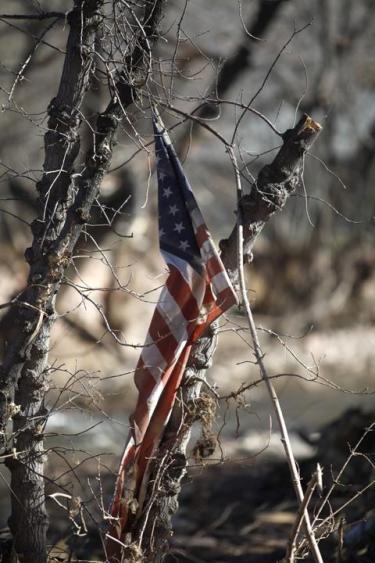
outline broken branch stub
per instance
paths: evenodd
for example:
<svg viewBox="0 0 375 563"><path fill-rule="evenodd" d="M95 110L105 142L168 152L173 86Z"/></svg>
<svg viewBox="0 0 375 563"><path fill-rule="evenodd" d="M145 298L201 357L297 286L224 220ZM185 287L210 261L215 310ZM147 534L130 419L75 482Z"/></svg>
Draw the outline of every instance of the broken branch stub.
<svg viewBox="0 0 375 563"><path fill-rule="evenodd" d="M283 135L283 144L272 163L264 166L260 172L256 181L252 184L250 193L241 197L240 208L242 214L244 238L244 259L250 257L256 239L266 223L275 212L282 210L291 194L296 190L301 178L304 156L316 139L321 129L320 125L311 118L304 114L295 127L286 131ZM233 282L238 278L236 253L237 237L237 223L228 238L220 241L221 257Z"/></svg>

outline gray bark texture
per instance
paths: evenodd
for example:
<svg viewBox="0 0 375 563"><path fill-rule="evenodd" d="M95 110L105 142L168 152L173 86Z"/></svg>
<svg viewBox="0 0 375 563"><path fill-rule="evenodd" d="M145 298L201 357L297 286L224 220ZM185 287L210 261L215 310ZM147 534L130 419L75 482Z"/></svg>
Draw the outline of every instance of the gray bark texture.
<svg viewBox="0 0 375 563"><path fill-rule="evenodd" d="M77 1L69 16L70 29L65 60L58 92L48 107L48 130L45 136L45 159L43 167L44 173L37 185L38 195L38 218L32 223L33 244L25 253L25 257L30 266L27 286L10 312L13 316L12 325L1 370L1 397L0 412L1 422L4 427L9 416L9 405L14 404L16 413L13 417L13 446L18 453L12 458L8 458L8 467L11 472L11 513L9 524L14 540L14 547L19 559L25 563L47 562L46 545L46 536L48 521L45 505L43 471L44 458L43 435L47 412L44 406L44 399L47 388L48 356L50 333L54 318L55 299L81 227L81 219L77 214L74 223L67 226L67 216L73 202L74 187L71 179L74 163L79 151L79 130L81 119L79 111L89 86L94 66L94 46L97 31L101 23L100 11L103 0L87 2Z"/></svg>
<svg viewBox="0 0 375 563"><path fill-rule="evenodd" d="M206 428L207 424L212 418L215 401L209 400L209 395L202 392L206 371L211 364L216 345L216 327L212 326L194 347L185 373L181 389L159 450L151 478L147 504L142 516L133 526L132 542L142 547L143 561L154 562L162 561L168 549L168 541L172 534L171 518L178 508L178 496L181 489L181 481L186 471L187 461L186 451L192 424L199 419L203 428L202 439L194 450L201 458L211 454L215 447ZM293 129L286 131L283 136L283 144L272 163L263 167L249 194L243 196L239 204L244 233L244 258L251 259L253 246L257 237L267 222L274 213L283 209L289 197L296 189L301 179L304 156L316 139L321 127L305 114ZM228 238L220 243L222 260L235 284L238 277L237 250L237 224Z"/></svg>
<svg viewBox="0 0 375 563"><path fill-rule="evenodd" d="M73 10L67 15L70 28L62 74L57 94L48 107L48 130L45 136L45 149L44 174L36 186L39 194L37 217L32 224L33 245L26 250L25 257L30 267L26 288L14 303L7 314L8 333L3 362L0 368L0 422L2 447L6 452L13 451L15 455L7 458L7 465L11 473L11 513L9 524L14 540L14 549L22 563L43 563L47 561L46 540L48 521L45 505L43 469L44 458L43 435L48 413L43 401L48 387L48 357L50 334L55 317L55 300L71 260L73 249L90 214L90 210L99 192L102 179L110 165L115 133L125 109L135 100L138 81L146 81L143 60L161 13L163 1L144 2L143 30L129 57L124 61L123 74L118 77L116 92L105 111L98 116L92 145L86 154L84 172L75 175L74 165L80 149L81 108L95 69L95 45L103 23L103 0L75 0ZM7 425L12 418L14 432L7 434Z"/></svg>

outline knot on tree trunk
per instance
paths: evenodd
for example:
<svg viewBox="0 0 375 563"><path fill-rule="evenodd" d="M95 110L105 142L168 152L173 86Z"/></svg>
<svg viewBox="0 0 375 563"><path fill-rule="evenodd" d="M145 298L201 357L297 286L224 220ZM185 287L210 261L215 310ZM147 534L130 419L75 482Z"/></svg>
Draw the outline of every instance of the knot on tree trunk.
<svg viewBox="0 0 375 563"><path fill-rule="evenodd" d="M48 108L48 113L49 117L48 126L51 130L49 133L53 136L57 135L62 136L65 128L68 130L75 128L79 125L80 120L79 113L76 107L62 102L62 101L55 97L50 101ZM69 140L72 142L73 138ZM72 137L72 132L70 132L70 133ZM58 128L57 131L54 129Z"/></svg>

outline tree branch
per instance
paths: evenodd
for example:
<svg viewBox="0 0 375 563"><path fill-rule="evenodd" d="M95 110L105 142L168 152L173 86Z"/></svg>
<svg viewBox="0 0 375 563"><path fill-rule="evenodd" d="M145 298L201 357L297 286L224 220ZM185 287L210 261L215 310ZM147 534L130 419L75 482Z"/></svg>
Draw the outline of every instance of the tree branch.
<svg viewBox="0 0 375 563"><path fill-rule="evenodd" d="M4 19L6 20L10 19L17 20L39 20L50 19L55 18L62 19L67 17L68 13L52 11L50 12L42 12L38 14L0 14L0 19Z"/></svg>
<svg viewBox="0 0 375 563"><path fill-rule="evenodd" d="M272 163L263 167L258 176L257 181L253 184L249 195L245 195L241 198L240 207L244 221L243 225L244 235L244 258L250 261L252 249L258 236L267 222L274 213L283 209L288 198L296 189L300 181L304 155L310 148L321 128L318 124L305 114L304 114L296 126L283 134L283 145ZM222 259L233 280L237 281L238 275L236 257L237 233L237 226L236 224L227 240L220 241L220 247L222 254Z"/></svg>
<svg viewBox="0 0 375 563"><path fill-rule="evenodd" d="M215 80L208 88L208 94L209 98L203 103L195 114L197 118L209 119L217 115L220 105L220 101L228 90L245 70L252 69L254 62L254 50L258 42L262 40L262 36L266 33L275 19L280 8L290 0L259 0L259 5L258 10L254 18L247 27L243 21L243 27L245 32L242 42L231 56L227 58L221 67ZM198 130L197 126L197 121L193 121L190 125L189 129L184 131L177 144L177 152L180 153L184 151L188 142L191 138Z"/></svg>
<svg viewBox="0 0 375 563"><path fill-rule="evenodd" d="M188 363L180 393L180 399L176 403L156 459L150 483L157 479L158 485L156 490L149 491L148 505L142 516L142 520L135 523L132 540L141 547L147 561L160 562L168 546L168 540L171 535L171 517L178 509L178 497L181 487L181 480L185 473L187 463L186 450L192 424L201 417L197 406L202 384L216 347L216 328L212 327L195 345ZM283 135L283 144L273 162L262 169L257 180L252 186L250 194L242 197L240 201L244 231L244 255L249 256L257 237L271 216L277 211L281 211L298 184L301 176L304 156L316 139L321 127L305 114L293 129L286 131ZM229 238L221 242L222 260L234 282L238 280L237 253L237 223Z"/></svg>

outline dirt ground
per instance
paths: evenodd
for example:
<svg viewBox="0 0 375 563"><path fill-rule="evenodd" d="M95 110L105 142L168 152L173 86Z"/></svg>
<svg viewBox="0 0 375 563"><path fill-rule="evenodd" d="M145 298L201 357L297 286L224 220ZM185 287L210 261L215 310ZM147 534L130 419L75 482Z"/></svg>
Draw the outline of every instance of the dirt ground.
<svg viewBox="0 0 375 563"><path fill-rule="evenodd" d="M285 460L277 459L260 462L256 458L227 464L210 466L193 479L188 479L182 496L180 511L175 520L175 534L172 540L172 550L167 561L198 562L275 563L283 558L291 527L296 517L296 504ZM373 522L371 534L365 535L350 544L348 531L361 519L374 519L374 488L369 489L337 514L335 524L331 521L321 528L321 534L328 537L320 543L325 563L348 562L370 563L375 560L375 538ZM323 464L324 488L322 496L315 495L310 512L315 513L349 451L349 446L359 439L363 429L374 421L374 413L365 415L356 410L352 410L324 429L315 447L317 452L312 457L301 462L299 467L305 487L318 459ZM331 498L330 510L336 512L360 490L374 479L374 456L375 434L370 434L360 450L369 454L370 460L366 464L362 456L354 458L349 464ZM340 522L344 525L341 548L339 530ZM325 518L330 511L324 510L320 517Z"/></svg>

